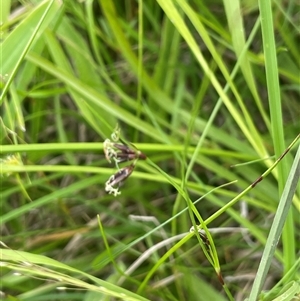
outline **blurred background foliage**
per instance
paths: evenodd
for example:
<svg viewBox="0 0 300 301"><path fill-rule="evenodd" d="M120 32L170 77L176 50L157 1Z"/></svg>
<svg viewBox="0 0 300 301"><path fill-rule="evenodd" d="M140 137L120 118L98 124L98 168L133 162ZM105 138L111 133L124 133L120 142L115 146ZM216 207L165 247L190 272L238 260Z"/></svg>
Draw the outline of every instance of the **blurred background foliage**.
<svg viewBox="0 0 300 301"><path fill-rule="evenodd" d="M3 254L7 267L2 268L1 290L6 297L14 296L16 300L198 300L227 300L232 293L234 300L244 300L249 294L266 240L295 152L291 151L268 177L229 208L223 207L268 169L299 132L299 4L295 1L235 1L165 0L5 1L1 2L1 125L1 238L4 250L12 252ZM273 300L286 285L300 291L295 282L299 277L299 187L263 289L270 292L263 300ZM102 141L110 137L117 124L121 127L121 139L147 155L147 161L139 160L132 174L120 188L122 195L115 197L104 192L105 183L118 169L105 160ZM211 220L208 227L220 229L212 235L225 284L224 289L196 238L187 239L181 244L176 244L198 219L187 200L195 201L205 195L194 207L205 221L221 208L225 211ZM175 245L175 250L166 259L162 256ZM150 278L151 268L160 261L160 265ZM236 180L234 184L214 190L218 186ZM89 286L92 281L97 283L97 288ZM188 206L190 210L176 215ZM68 286L57 293L57 287ZM63 276L55 274L63 268ZM184 190L178 194L177 185ZM150 279L142 285L148 274Z"/></svg>

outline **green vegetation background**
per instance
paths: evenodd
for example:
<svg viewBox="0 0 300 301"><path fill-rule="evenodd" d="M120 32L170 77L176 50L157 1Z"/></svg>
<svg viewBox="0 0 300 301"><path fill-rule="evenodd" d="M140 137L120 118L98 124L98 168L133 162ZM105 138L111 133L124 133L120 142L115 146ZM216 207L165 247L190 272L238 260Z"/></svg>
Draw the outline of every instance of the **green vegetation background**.
<svg viewBox="0 0 300 301"><path fill-rule="evenodd" d="M16 1L1 0L1 97L0 196L1 208L1 293L5 300L232 300L292 300L300 295L299 268L299 232L300 218L299 157L294 146L281 161L276 161L292 141L296 144L300 130L299 66L299 4L295 1L182 0ZM103 141L111 136L117 124L121 127L121 139L147 155L147 161L139 160L133 172L120 188L121 194L116 197L105 192L105 183L117 170L116 165L107 163L103 151ZM266 171L264 179L252 188L251 184ZM200 235L190 231L191 226L203 229ZM257 273L263 252L266 257Z"/></svg>

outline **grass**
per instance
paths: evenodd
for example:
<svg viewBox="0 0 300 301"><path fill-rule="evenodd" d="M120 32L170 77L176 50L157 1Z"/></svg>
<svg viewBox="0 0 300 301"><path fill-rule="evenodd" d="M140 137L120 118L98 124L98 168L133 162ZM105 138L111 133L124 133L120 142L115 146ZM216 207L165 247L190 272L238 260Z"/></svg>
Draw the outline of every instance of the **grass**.
<svg viewBox="0 0 300 301"><path fill-rule="evenodd" d="M254 2L181 0L133 1L33 1L1 1L1 121L1 162L1 292L4 300L190 300L296 300L300 298L299 247L300 206L299 89L298 13L296 1L283 2L260 0L257 6ZM147 160L137 160L134 171L119 188L122 194L115 196L105 191L106 181L117 172L117 166L107 163L103 150L105 140L110 138L117 124L121 127L120 141L146 154ZM130 163L120 163L119 168L125 168Z"/></svg>

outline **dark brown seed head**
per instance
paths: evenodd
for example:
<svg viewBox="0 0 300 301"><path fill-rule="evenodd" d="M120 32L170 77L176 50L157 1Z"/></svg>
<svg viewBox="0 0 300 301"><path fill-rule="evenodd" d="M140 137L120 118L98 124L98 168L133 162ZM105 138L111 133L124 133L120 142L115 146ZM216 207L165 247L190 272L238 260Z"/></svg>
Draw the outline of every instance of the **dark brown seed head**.
<svg viewBox="0 0 300 301"><path fill-rule="evenodd" d="M146 155L139 151L138 154L138 158L142 160L146 160L147 159Z"/></svg>

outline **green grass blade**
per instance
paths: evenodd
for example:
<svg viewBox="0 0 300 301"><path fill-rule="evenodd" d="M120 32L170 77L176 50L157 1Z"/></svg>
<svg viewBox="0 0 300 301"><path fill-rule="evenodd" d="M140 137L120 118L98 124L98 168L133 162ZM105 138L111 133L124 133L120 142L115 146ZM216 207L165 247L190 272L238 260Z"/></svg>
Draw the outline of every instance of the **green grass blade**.
<svg viewBox="0 0 300 301"><path fill-rule="evenodd" d="M300 172L300 148L299 146L292 166L290 172L288 179L278 206L268 238L261 260L254 282L249 298L249 301L253 301L257 300L259 294L262 287L265 282L268 271L272 261L273 257L275 251L279 240L282 233L283 228L288 216L292 203L293 198L298 184L299 186Z"/></svg>
<svg viewBox="0 0 300 301"><path fill-rule="evenodd" d="M278 67L274 31L272 8L272 4L270 0L264 1L259 1L261 17L262 33L264 48L266 71L266 76L269 102L272 125L272 135L275 153L277 157L282 153L285 148L284 141L284 129L282 111L282 106L278 73ZM285 264L285 273L293 265L296 259L294 249L295 251L295 239L293 215L291 213L288 217L283 233ZM279 195L281 194L288 174L287 165L281 164L278 169L278 189Z"/></svg>
<svg viewBox="0 0 300 301"><path fill-rule="evenodd" d="M3 76L9 76L0 97L0 105L1 105L6 94L9 86L22 62L29 50L32 44L42 32L57 15L61 5L59 1L55 0L45 1L39 6L25 19L23 21L4 41L0 46L1 59L2 57L0 73Z"/></svg>

